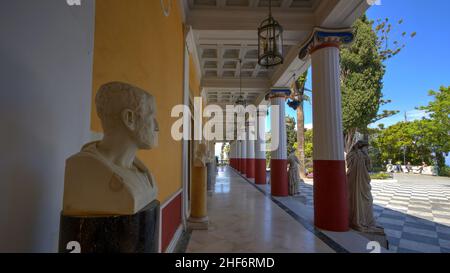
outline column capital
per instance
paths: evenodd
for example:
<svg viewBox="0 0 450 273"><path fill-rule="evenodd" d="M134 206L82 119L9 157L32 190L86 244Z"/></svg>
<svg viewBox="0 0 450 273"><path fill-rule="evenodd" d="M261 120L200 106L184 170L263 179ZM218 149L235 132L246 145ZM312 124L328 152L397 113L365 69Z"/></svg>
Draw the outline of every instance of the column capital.
<svg viewBox="0 0 450 273"><path fill-rule="evenodd" d="M317 50L328 47L334 47L339 48L343 44L348 44L352 42L354 38L354 35L351 28L330 29L326 28L315 27L311 35L302 46L299 54L299 59L303 60L309 55L313 53Z"/></svg>
<svg viewBox="0 0 450 273"><path fill-rule="evenodd" d="M279 97L286 98L290 96L291 94L291 88L287 87L273 87L275 88L271 88L270 92L268 95L268 96L270 99Z"/></svg>

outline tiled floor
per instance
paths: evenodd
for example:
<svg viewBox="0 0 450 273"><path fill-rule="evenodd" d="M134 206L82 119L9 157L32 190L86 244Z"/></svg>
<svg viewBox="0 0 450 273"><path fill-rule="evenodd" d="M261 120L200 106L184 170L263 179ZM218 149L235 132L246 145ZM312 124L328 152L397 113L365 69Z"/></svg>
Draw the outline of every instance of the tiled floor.
<svg viewBox="0 0 450 273"><path fill-rule="evenodd" d="M314 234L308 230L258 190L228 168L220 168L213 193L208 198L208 213L210 220L210 228L206 231L193 231L186 252L219 253L231 252L240 253L310 252L308 253L321 252L329 253L334 251Z"/></svg>
<svg viewBox="0 0 450 273"><path fill-rule="evenodd" d="M397 182L376 181L372 181L372 192L374 199L374 214L377 218L377 221L384 227L388 237L392 251L403 253L417 252L426 253L434 253L439 252L450 253L450 179L415 175L396 175ZM294 199L312 208L313 206L313 192L312 181L300 184L301 194Z"/></svg>

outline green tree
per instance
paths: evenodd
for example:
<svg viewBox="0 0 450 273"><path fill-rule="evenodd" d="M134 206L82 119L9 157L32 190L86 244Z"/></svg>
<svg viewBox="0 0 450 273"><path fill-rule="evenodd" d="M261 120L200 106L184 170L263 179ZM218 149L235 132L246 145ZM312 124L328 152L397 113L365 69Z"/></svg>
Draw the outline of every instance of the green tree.
<svg viewBox="0 0 450 273"><path fill-rule="evenodd" d="M287 151L288 155L295 152L296 151L297 141L297 133L295 129L296 123L294 118L292 117L287 116L285 119L286 123L287 144Z"/></svg>
<svg viewBox="0 0 450 273"><path fill-rule="evenodd" d="M419 120L412 122L401 122L382 130L378 129L376 134L372 133L371 144L371 159L375 162L375 166L379 165L380 161L384 163L390 160L394 163L397 162L410 162L414 165L421 165L422 161L432 165L433 160L432 155L431 144L432 139L426 136L427 132L429 132L429 122L424 120Z"/></svg>
<svg viewBox="0 0 450 273"><path fill-rule="evenodd" d="M388 19L382 21L378 19L378 23L375 27L373 21L369 21L365 15L354 23L354 29L355 38L353 43L350 47L341 49L341 74L343 118L343 123L345 139L345 148L348 153L355 140L355 134L358 132L366 134L368 125L379 120L398 113L398 111L390 111L386 110L379 114L380 106L391 102L388 100L384 100L382 92L383 85L382 80L385 73L385 67L383 62L397 55L405 46L398 41L391 42L389 38L393 28ZM403 24L402 20L397 24ZM411 37L416 35L414 32ZM406 33L401 36L405 37Z"/></svg>
<svg viewBox="0 0 450 273"><path fill-rule="evenodd" d="M271 155L271 132L267 133L266 134L266 165L268 167L270 167Z"/></svg>
<svg viewBox="0 0 450 273"><path fill-rule="evenodd" d="M450 151L450 87L442 87L437 91L430 91L429 94L434 99L426 106L418 107L418 109L426 111L428 115L424 119L412 122L400 122L386 129L380 128L373 136L373 147L379 151L381 160L386 161L390 159L394 162L398 161L402 162L406 161L419 166L423 161L430 165L437 165L439 174L442 175L447 175L448 171L445 165L445 157Z"/></svg>
<svg viewBox="0 0 450 273"><path fill-rule="evenodd" d="M304 101L310 101L310 97L305 94L306 88L305 87L308 75L308 69L296 80L295 84L295 88L293 93L290 98L292 99L294 103L297 107L296 111L297 113L297 136L296 153L299 159L300 163L299 173L301 178L303 179L306 177L305 170L305 136L304 105Z"/></svg>
<svg viewBox="0 0 450 273"><path fill-rule="evenodd" d="M423 120L423 137L429 144L432 151L435 155L440 174L445 171L445 157L450 151L450 86L446 87L442 86L438 91L429 90L429 96L431 96L435 99L426 106L419 107L418 109L426 111L429 115L429 117Z"/></svg>

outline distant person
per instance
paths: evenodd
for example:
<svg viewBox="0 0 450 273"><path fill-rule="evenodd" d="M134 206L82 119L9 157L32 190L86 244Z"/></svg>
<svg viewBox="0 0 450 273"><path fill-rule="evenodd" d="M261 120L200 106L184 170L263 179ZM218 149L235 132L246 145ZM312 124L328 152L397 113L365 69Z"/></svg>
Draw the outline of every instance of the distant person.
<svg viewBox="0 0 450 273"><path fill-rule="evenodd" d="M427 169L428 165L425 163L427 162L422 162L422 166L420 166L419 171L419 172L421 175L426 167Z"/></svg>
<svg viewBox="0 0 450 273"><path fill-rule="evenodd" d="M407 172L410 173L413 171L412 166L410 162L408 162L406 166Z"/></svg>

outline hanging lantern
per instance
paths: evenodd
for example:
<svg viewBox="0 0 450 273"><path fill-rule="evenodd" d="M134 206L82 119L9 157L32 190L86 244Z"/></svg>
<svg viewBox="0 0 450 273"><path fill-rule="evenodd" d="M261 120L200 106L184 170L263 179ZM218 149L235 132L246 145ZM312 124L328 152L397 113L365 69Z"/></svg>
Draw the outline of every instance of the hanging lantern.
<svg viewBox="0 0 450 273"><path fill-rule="evenodd" d="M242 106L246 107L246 101L242 95L241 95L236 99L235 104L237 106Z"/></svg>
<svg viewBox="0 0 450 273"><path fill-rule="evenodd" d="M235 102L235 106L243 106L245 108L247 105L247 103L242 94L242 61L243 60L239 59L239 81L240 79L239 86L240 84L239 90L240 88L239 96L236 100Z"/></svg>
<svg viewBox="0 0 450 273"><path fill-rule="evenodd" d="M278 65L283 63L283 29L281 25L272 17L271 5L271 1L269 1L269 17L263 21L258 29L258 64L266 68Z"/></svg>

